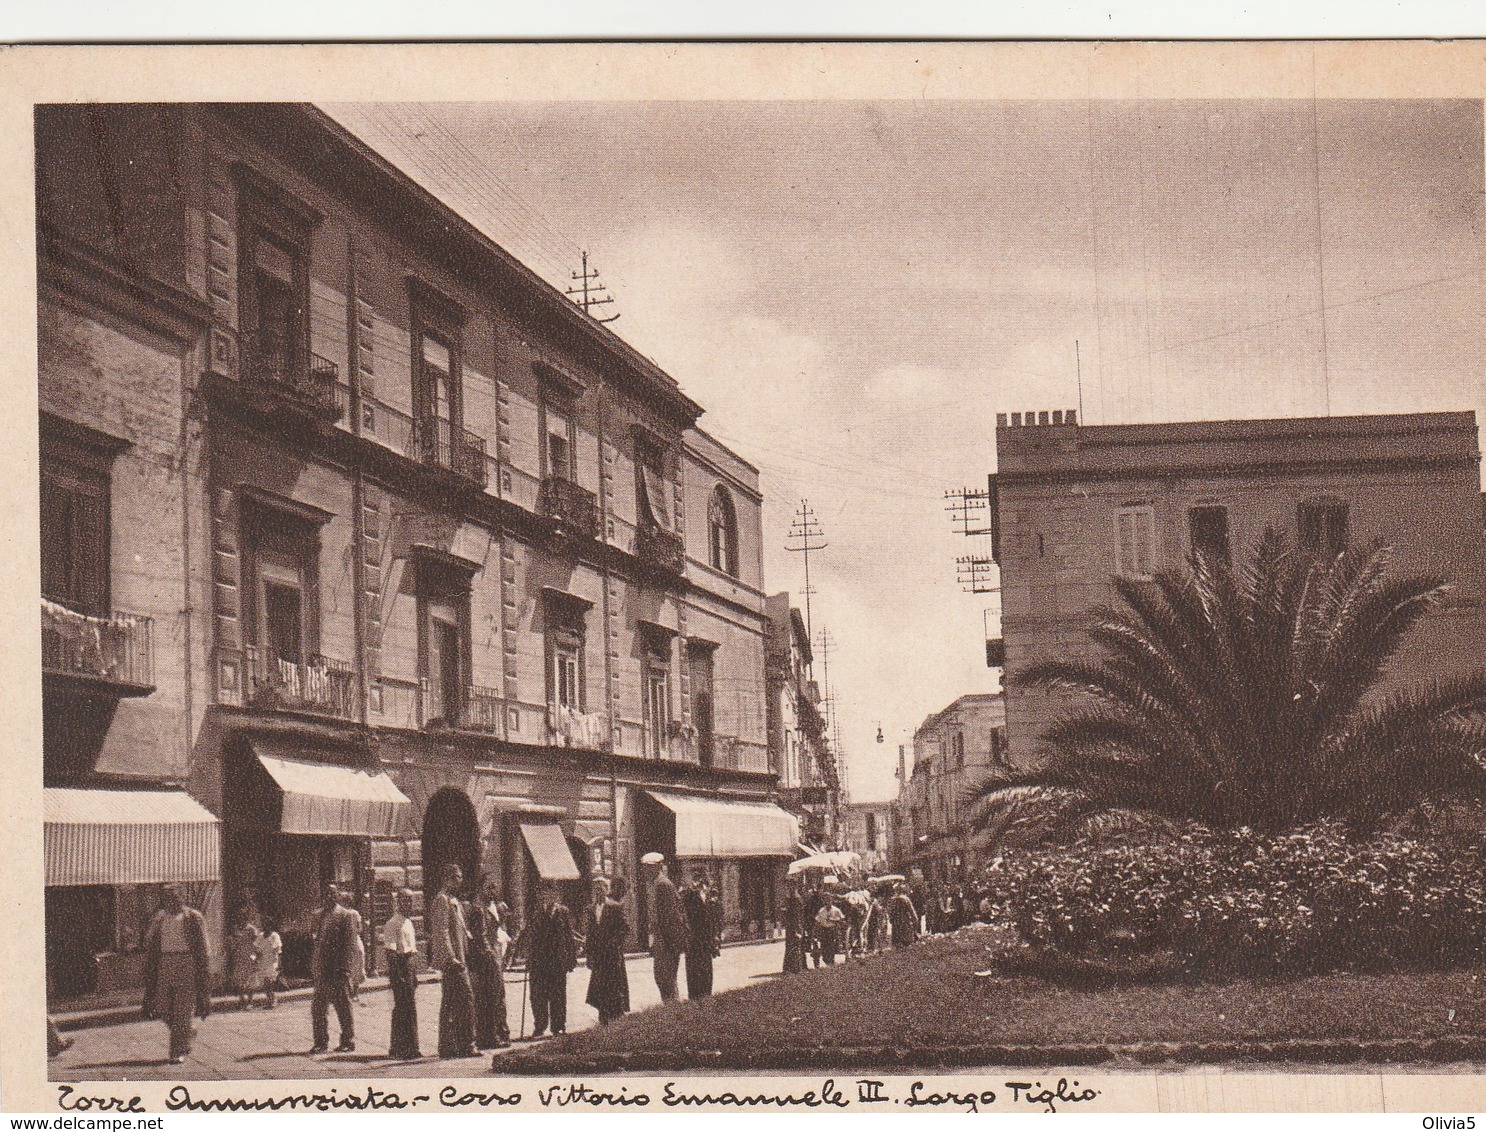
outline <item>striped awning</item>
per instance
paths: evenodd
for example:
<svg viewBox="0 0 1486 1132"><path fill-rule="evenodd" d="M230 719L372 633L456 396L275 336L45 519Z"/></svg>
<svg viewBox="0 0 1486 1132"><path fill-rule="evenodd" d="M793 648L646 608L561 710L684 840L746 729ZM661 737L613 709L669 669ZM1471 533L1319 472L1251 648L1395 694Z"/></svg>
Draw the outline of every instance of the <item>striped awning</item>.
<svg viewBox="0 0 1486 1132"><path fill-rule="evenodd" d="M378 770L286 757L254 749L255 756L282 792L281 830L286 833L338 836L389 837L396 836L411 804L387 774Z"/></svg>
<svg viewBox="0 0 1486 1132"><path fill-rule="evenodd" d="M51 886L114 885L212 881L220 878L220 822L184 790L163 791L49 788L43 790L45 885Z"/></svg>
<svg viewBox="0 0 1486 1132"><path fill-rule="evenodd" d="M731 800L647 790L649 796L675 816L675 856L680 857L795 857L799 838L799 820L793 815L773 803Z"/></svg>

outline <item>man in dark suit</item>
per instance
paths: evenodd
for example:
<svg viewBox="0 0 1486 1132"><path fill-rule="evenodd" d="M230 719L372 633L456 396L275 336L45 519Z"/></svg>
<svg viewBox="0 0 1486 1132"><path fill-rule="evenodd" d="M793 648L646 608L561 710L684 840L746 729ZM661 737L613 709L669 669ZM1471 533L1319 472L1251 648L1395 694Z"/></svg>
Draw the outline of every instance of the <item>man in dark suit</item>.
<svg viewBox="0 0 1486 1132"><path fill-rule="evenodd" d="M713 983L713 959L718 950L718 935L707 875L698 868L693 875L692 884L681 891L682 908L688 928L685 956L686 979L688 999L711 996Z"/></svg>
<svg viewBox="0 0 1486 1132"><path fill-rule="evenodd" d="M553 1036L565 1033L567 1008L567 976L577 966L577 944L571 912L561 900L554 884L543 883L540 893L541 904L528 923L517 951L526 954L534 1027L531 1037L536 1038L545 1034L549 1024Z"/></svg>
<svg viewBox="0 0 1486 1132"><path fill-rule="evenodd" d="M193 1013L205 1019L210 1011L210 957L204 918L200 912L184 903L180 890L175 884L165 884L162 890L161 907L152 919L145 936L144 949L146 959L144 1017L161 1019L169 1026L169 1062L180 1065L191 1049L194 1028Z"/></svg>
<svg viewBox="0 0 1486 1132"><path fill-rule="evenodd" d="M335 884L326 885L324 904L316 919L312 955L314 994L312 1002L313 1053L322 1053L328 1050L328 1009L333 1005L338 1019L340 1040L335 1052L350 1052L355 1050L354 1020L350 999L350 977L356 957L356 920L342 902L343 896Z"/></svg>
<svg viewBox="0 0 1486 1132"><path fill-rule="evenodd" d="M669 877L663 855L652 851L640 859L653 882L653 918L650 925L651 945L655 981L663 1001L674 1001L677 996L677 973L681 954L686 951L688 932L686 917L677 891Z"/></svg>

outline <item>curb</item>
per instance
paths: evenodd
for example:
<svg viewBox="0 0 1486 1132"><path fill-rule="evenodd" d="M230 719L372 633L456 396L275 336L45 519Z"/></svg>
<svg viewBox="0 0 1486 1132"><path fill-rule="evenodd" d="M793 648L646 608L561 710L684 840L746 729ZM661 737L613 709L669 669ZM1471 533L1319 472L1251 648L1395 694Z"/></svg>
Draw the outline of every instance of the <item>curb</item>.
<svg viewBox="0 0 1486 1132"><path fill-rule="evenodd" d="M787 1048L757 1051L735 1050L642 1052L590 1056L520 1051L500 1058L501 1076L601 1073L653 1073L695 1070L740 1071L770 1070L957 1069L990 1066L1060 1067L1064 1066L1151 1067L1188 1064L1301 1062L1329 1065L1358 1063L1486 1061L1486 1034L1371 1040L1305 1039L1057 1045L993 1045L946 1047Z"/></svg>

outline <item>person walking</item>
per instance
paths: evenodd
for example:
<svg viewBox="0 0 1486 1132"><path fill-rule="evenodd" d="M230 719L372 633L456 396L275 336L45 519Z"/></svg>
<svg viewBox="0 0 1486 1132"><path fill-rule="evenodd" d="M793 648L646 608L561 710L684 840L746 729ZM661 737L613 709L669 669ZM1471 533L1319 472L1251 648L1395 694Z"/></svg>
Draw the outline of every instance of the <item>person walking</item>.
<svg viewBox="0 0 1486 1132"><path fill-rule="evenodd" d="M348 902L345 907L352 924L353 942L352 962L348 977L349 998L360 1006L359 990L365 981L367 973L367 955L364 934L364 923L360 911L353 905ZM344 893L348 899L354 894Z"/></svg>
<svg viewBox="0 0 1486 1132"><path fill-rule="evenodd" d="M786 944L783 967L783 974L792 974L802 972L806 966L805 954L807 949L804 905L798 882L790 879L783 911Z"/></svg>
<svg viewBox="0 0 1486 1132"><path fill-rule="evenodd" d="M256 947L260 932L252 920L246 903L235 908L232 925L227 938L227 977L230 988L237 993L239 1010L245 1010L251 1008L255 992L262 983L256 959Z"/></svg>
<svg viewBox="0 0 1486 1132"><path fill-rule="evenodd" d="M534 1039L542 1036L550 1025L553 1036L565 1033L567 1008L567 976L577 966L577 944L571 912L561 901L555 884L543 883L540 892L541 906L531 917L518 945L518 951L525 955L529 980L534 1029L530 1036Z"/></svg>
<svg viewBox="0 0 1486 1132"><path fill-rule="evenodd" d="M842 935L846 922L846 917L838 905L834 895L826 893L815 918L815 930L820 949L822 966L835 966L837 952L842 940Z"/></svg>
<svg viewBox="0 0 1486 1132"><path fill-rule="evenodd" d="M497 908L494 878L483 876L476 887L476 895L470 906L470 933L469 964L474 1004L475 1044L482 1052L510 1046L504 983L504 946L500 940L501 926Z"/></svg>
<svg viewBox="0 0 1486 1132"><path fill-rule="evenodd" d="M899 883L888 905L888 919L891 931L891 939L893 948L903 948L914 942L919 936L919 915L910 896L904 886Z"/></svg>
<svg viewBox="0 0 1486 1132"><path fill-rule="evenodd" d="M389 1045L389 1057L399 1060L415 1060L420 1058L416 1008L416 976L413 965L417 948L415 928L411 918L413 895L409 889L401 889L394 894L394 911L381 930L381 942L393 1000Z"/></svg>
<svg viewBox="0 0 1486 1132"><path fill-rule="evenodd" d="M336 884L326 886L324 904L316 920L312 953L312 973L314 988L311 1010L313 1039L312 1054L327 1052L329 1045L328 1016L330 1007L334 1006L341 1036L335 1052L352 1052L355 1048L354 1018L350 998L350 979L355 958L355 922L342 903L343 896Z"/></svg>
<svg viewBox="0 0 1486 1132"><path fill-rule="evenodd" d="M709 898L709 885L707 876L700 868L693 873L692 884L681 892L681 903L688 930L685 954L687 993L689 1000L711 996L714 981L713 960L718 948L712 907Z"/></svg>
<svg viewBox="0 0 1486 1132"><path fill-rule="evenodd" d="M585 1002L597 1010L600 1024L607 1024L629 1011L629 992L624 952L629 928L623 902L626 889L625 878L617 877L612 883L603 878L596 878L593 887L593 920L586 941L587 964L591 973Z"/></svg>
<svg viewBox="0 0 1486 1132"><path fill-rule="evenodd" d="M181 1064L190 1052L194 1033L193 1014L205 1019L210 1014L210 960L204 916L185 904L177 885L167 884L162 887L162 905L152 919L145 935L144 1017L164 1020L170 1032L168 1057L171 1064Z"/></svg>
<svg viewBox="0 0 1486 1132"><path fill-rule="evenodd" d="M277 987L280 976L281 959L283 947L282 939L271 919L266 919L254 945L254 960L257 970L259 983L264 992L265 1000L264 1009L271 1010L275 1009Z"/></svg>
<svg viewBox="0 0 1486 1132"><path fill-rule="evenodd" d="M803 909L804 943L807 950L809 965L813 968L821 965L821 956L818 936L815 930L815 920L825 900L825 895L819 884L815 882L803 899Z"/></svg>
<svg viewBox="0 0 1486 1132"><path fill-rule="evenodd" d="M442 991L439 1022L438 1055L443 1059L476 1056L473 1026L474 1004L472 987L467 966L469 936L464 911L458 893L463 883L463 871L458 865L450 864L444 867L441 890L435 898L429 916L429 934L433 966L441 972Z"/></svg>
<svg viewBox="0 0 1486 1132"><path fill-rule="evenodd" d="M686 918L676 889L669 877L664 856L658 852L649 852L640 859L650 878L653 891L653 918L650 927L650 948L653 959L654 978L663 1002L674 1001L677 997L677 973L681 955L686 950L688 933Z"/></svg>

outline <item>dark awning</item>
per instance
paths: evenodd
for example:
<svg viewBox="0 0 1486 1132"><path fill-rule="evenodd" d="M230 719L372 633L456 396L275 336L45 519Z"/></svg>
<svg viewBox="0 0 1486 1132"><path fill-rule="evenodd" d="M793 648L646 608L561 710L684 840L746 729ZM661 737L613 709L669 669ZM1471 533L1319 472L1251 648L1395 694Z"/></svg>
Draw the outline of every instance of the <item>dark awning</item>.
<svg viewBox="0 0 1486 1132"><path fill-rule="evenodd" d="M255 747L254 755L282 792L281 829L284 833L388 838L398 834L403 818L411 804L386 773L376 769L321 762L306 758L290 758L278 752L270 754Z"/></svg>
<svg viewBox="0 0 1486 1132"><path fill-rule="evenodd" d="M213 881L220 877L220 822L184 790L151 791L51 788L43 790L45 885L52 886L113 885Z"/></svg>
<svg viewBox="0 0 1486 1132"><path fill-rule="evenodd" d="M540 877L545 881L572 881L580 879L580 873L559 826L553 823L522 823L519 828Z"/></svg>

